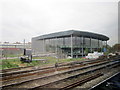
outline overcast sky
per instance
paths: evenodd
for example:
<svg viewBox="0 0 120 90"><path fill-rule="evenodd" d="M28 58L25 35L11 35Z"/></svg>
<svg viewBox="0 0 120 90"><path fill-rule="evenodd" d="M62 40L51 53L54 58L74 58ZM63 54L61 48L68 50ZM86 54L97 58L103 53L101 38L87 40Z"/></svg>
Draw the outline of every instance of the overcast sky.
<svg viewBox="0 0 120 90"><path fill-rule="evenodd" d="M89 0L92 2L88 2L88 0L2 0L1 2L2 2L0 6L1 10L0 15L0 23L2 35L1 42L7 41L10 42L18 42L16 41L22 42L25 38L26 42L31 41L31 38L37 36L50 33L61 31L72 30L76 30L87 31L102 34L107 36L111 38L108 42L109 45L112 45L118 42L118 0L108 0L110 1L106 0L100 2L99 0Z"/></svg>

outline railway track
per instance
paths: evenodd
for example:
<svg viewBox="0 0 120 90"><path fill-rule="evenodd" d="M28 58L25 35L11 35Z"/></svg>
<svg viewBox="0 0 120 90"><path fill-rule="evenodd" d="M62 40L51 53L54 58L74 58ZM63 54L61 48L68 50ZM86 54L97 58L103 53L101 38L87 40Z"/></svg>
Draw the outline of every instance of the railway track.
<svg viewBox="0 0 120 90"><path fill-rule="evenodd" d="M54 66L45 67L39 68L41 67L30 66L26 66L28 67L22 67L9 69L0 70L2 75L7 74L8 72L8 74L12 73L16 74L22 72L20 73L24 73L24 71L30 72L32 69L32 71L39 70L45 69L43 70L47 69L54 68ZM102 60L86 60L84 61L76 61L72 62L74 61L67 63L58 63L58 67L66 66L74 64L84 64L82 63L86 64L91 62L95 62L98 61L98 62ZM19 72L16 72L17 71Z"/></svg>
<svg viewBox="0 0 120 90"><path fill-rule="evenodd" d="M1 74L0 72L0 75L4 75L6 73L12 73L17 71L20 72L20 70L22 74L22 71L28 71L29 73L29 69L31 72L31 70L35 70L38 69L36 70L40 69L44 69L45 71L45 69L54 68L54 66L45 67L39 68L41 67L30 66L26 66L28 67L21 67L8 69L0 70ZM90 62L99 61L103 60L104 59L102 58L95 60L90 60L78 61L74 61L66 63L60 63L58 66L58 67L71 65L72 64L81 64L86 63L86 64ZM118 60L119 57L120 59L120 55L117 56L113 57L115 58L108 58L110 59L106 58L104 60Z"/></svg>
<svg viewBox="0 0 120 90"><path fill-rule="evenodd" d="M115 62L111 62L111 64L103 63L106 65L102 66L101 67L102 63L98 65L99 64L97 64L93 66L91 64L91 67L92 69L87 70L87 71L83 69L91 68L89 67L80 68L68 71L56 74L51 75L49 76L50 75L43 77L42 77L35 79L30 80L19 83L13 83L8 85L4 85L3 88L13 88L11 87L15 88L19 88L23 87L24 88L28 88L25 86L30 85L29 89L30 88L34 88L32 89L37 88L40 86L38 85L33 85L35 84L37 83L35 82L40 83L42 82L41 86L39 87L43 86L44 87L46 85L48 85L48 82L46 83L47 84L43 83L43 81L49 79L49 81L53 81L51 82L49 82L49 85L51 83L55 83L56 82L65 80L70 78L77 77L81 75L88 74L86 73L95 72L93 71L98 70L106 67L107 64L107 67L115 64ZM81 71L79 70L84 70L84 71L79 72ZM96 70L95 67L98 67ZM63 77L64 76L64 78L60 78ZM50 79L51 77L53 79ZM72 76L70 75L73 74Z"/></svg>
<svg viewBox="0 0 120 90"><path fill-rule="evenodd" d="M103 70L104 70L106 66L102 66L103 67L101 67L87 71L82 73L71 76L57 81L53 82L40 86L33 88L31 89L34 90L38 90L42 88L61 88L61 90L63 89L63 90L67 87L69 87L73 88L77 86L80 84L76 85L76 84L77 83L79 83L75 81L79 81L77 79L80 78L81 80L80 81L83 80L85 82L80 83L82 84L88 81L89 80L91 80L95 78L96 77L92 77L97 75L96 74L104 75L103 74ZM114 62L113 64L106 65L108 66L106 67L109 67L115 64ZM90 77L88 80L89 75ZM66 83L67 81L69 83ZM87 77L87 81L86 79ZM63 83L64 81L65 83ZM75 83L72 83L74 82L75 82ZM75 85L75 86L73 85L75 84Z"/></svg>
<svg viewBox="0 0 120 90"><path fill-rule="evenodd" d="M83 67L81 67L81 65L78 65L73 67L62 67L62 68L57 68L58 69L54 68L54 70L48 70L48 71L37 71L37 72L27 73L27 74L25 73L25 74L23 73L22 75L21 74L20 75L13 75L13 76L5 77L3 78L3 81L8 81L9 80L17 79L22 77L26 77L31 75L41 75L46 73L47 74L47 73L52 73L53 71L55 72L55 71L63 71L63 70L68 70L72 68L79 68L81 71L82 69L86 69L91 67L98 66L98 65L101 65L107 63L108 61L101 62L101 63L99 62L98 64L95 64L96 62L94 64L92 63L92 65L89 65L89 66L84 66L82 65ZM80 67L81 67L81 68Z"/></svg>
<svg viewBox="0 0 120 90"><path fill-rule="evenodd" d="M98 73L93 75L92 75L86 78L80 80L76 82L61 88L58 90L66 90L71 89L80 85L82 85L82 84L87 82L91 80L99 77L103 75L102 73Z"/></svg>
<svg viewBox="0 0 120 90"><path fill-rule="evenodd" d="M80 77L78 76L83 77L89 74L90 73L94 74L94 76L98 74L101 74L102 76L103 72L99 71L105 69L107 70L118 67L120 65L119 58L117 59L116 57L115 62L112 58L112 60L96 60L81 62L75 62L59 65L56 69L54 66L42 68L37 68L29 67L33 69L24 70L20 70L18 71L17 72L13 70L9 72L10 71L4 71L4 73L1 73L2 77L2 81L1 80L0 83L2 82L3 84L1 87L4 89L20 88L35 89L35 90L37 89L49 87L53 86L54 89L54 85L58 84L58 86L59 88L59 84L60 84L65 81L68 81L72 79L74 79ZM63 87L62 85L63 89L65 86ZM91 75L90 77L92 77ZM66 85L68 85L67 83Z"/></svg>
<svg viewBox="0 0 120 90"><path fill-rule="evenodd" d="M13 68L0 70L1 73L6 73L19 71L30 70L32 70L39 69L37 66L37 68L34 66L26 66L28 67L23 67ZM53 68L55 66L48 66L50 67L40 68L40 69L44 69ZM60 66L62 66L70 64L70 63L71 62L59 65ZM88 62L90 61L85 61Z"/></svg>
<svg viewBox="0 0 120 90"><path fill-rule="evenodd" d="M116 78L117 75L117 77L120 76L120 71L116 73L108 78L97 84L89 89L90 90L98 90L99 88L103 89L99 86L103 85L104 87L109 83L106 83L111 81L111 79ZM113 87L111 88L112 90L115 89L116 90L120 87L116 86L118 87ZM114 82L115 81L111 82L114 83ZM108 86L107 89L109 89ZM119 80L118 78L117 80ZM119 85L118 83L117 85Z"/></svg>
<svg viewBox="0 0 120 90"><path fill-rule="evenodd" d="M80 68L74 69L74 71L86 69L92 67L93 67L93 65L89 66L87 66ZM63 74L73 72L73 70L69 69L71 70L62 72L60 73ZM54 76L52 77L59 75L57 74L51 73L53 74L49 74L48 76L48 74L44 77L49 76ZM27 79L26 81L35 80L32 78L28 80ZM95 64L94 67L95 66L103 64L103 63L99 64ZM8 81L5 81L4 84L7 82L8 84ZM22 82L26 82L25 81L25 80L23 81L22 79ZM37 79L41 79L39 78L34 78ZM15 80L12 82L11 82L12 84ZM17 81L16 81L17 83L19 82ZM106 63L108 62L103 62ZM23 78L24 79L27 77ZM40 76L39 75L39 77L40 77ZM21 83L21 82L20 81L20 83Z"/></svg>
<svg viewBox="0 0 120 90"><path fill-rule="evenodd" d="M0 74L2 75L2 81L15 79L18 78L29 76L39 74L40 75L49 73L54 72L56 71L56 68L54 67L46 67L48 68L43 68L30 70L22 71L16 71L18 72L14 71L16 72L9 72ZM80 63L82 62L77 62L77 64L73 65L69 64L71 65L66 64L68 65L62 65L57 68L57 71L67 70L67 69L81 67L91 64L99 63L102 62L106 62L104 61L99 61L101 60L97 61L93 60L95 61L90 62L90 61L86 63L87 62L82 63L84 62Z"/></svg>
<svg viewBox="0 0 120 90"><path fill-rule="evenodd" d="M33 68L33 66L26 66L28 67L23 67L13 68L0 70L0 72L4 73L9 72L20 70L22 69Z"/></svg>

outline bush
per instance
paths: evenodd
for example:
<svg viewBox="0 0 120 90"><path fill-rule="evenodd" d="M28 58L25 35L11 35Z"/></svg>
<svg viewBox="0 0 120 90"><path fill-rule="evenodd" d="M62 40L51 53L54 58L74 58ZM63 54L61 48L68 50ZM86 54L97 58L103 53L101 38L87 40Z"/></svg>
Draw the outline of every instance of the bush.
<svg viewBox="0 0 120 90"><path fill-rule="evenodd" d="M4 61L2 67L2 69L11 68L15 68L19 67L19 65L11 63L8 61Z"/></svg>

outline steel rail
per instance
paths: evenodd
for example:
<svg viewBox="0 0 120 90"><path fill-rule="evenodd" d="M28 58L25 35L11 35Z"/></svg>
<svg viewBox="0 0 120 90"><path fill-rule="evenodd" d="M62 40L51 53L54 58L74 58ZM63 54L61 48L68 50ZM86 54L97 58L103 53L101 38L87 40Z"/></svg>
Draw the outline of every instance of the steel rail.
<svg viewBox="0 0 120 90"><path fill-rule="evenodd" d="M104 67L110 66L108 65ZM30 81L29 79L28 83ZM4 86L2 87L7 87L5 86ZM113 64L115 64L114 62ZM15 85L14 83L13 85ZM117 63L117 62L116 61L116 63ZM71 72L71 71L70 70L70 72ZM91 72L91 71L90 70L90 72ZM57 75L57 74L56 73L56 75ZM58 73L58 75L59 75L59 74ZM40 79L40 78L39 77L39 79ZM31 81L32 81L32 80L31 79ZM19 82L19 84L20 84L20 83ZM17 85L17 84L16 83L16 85ZM9 85L8 84L8 86L9 86Z"/></svg>
<svg viewBox="0 0 120 90"><path fill-rule="evenodd" d="M42 78L44 79L44 78L50 78L51 76L48 76L46 77L46 76L45 77L36 78L36 79L28 80L28 81L25 81L20 83L13 83L9 85L7 85L2 87L12 86L12 85L17 85L28 82L35 81L35 80L42 79ZM70 71L67 71L62 73L58 73L58 74L52 75L53 78L54 76L60 75L60 74L63 75L63 74L67 74L68 72L69 74L78 70L81 70L84 69L84 68L81 68L81 69L77 69L77 70L70 70ZM89 72L86 73L92 72L92 70L90 70ZM82 75L82 74L79 74L79 75ZM92 66L93 67L93 66ZM85 68L86 68L86 67ZM73 77L74 77L74 76Z"/></svg>
<svg viewBox="0 0 120 90"><path fill-rule="evenodd" d="M107 66L108 67L113 65L117 63L111 63L113 64L109 64L95 69L91 70L81 73L68 77L60 80L49 83L41 86L38 86L30 89L37 90L41 88L46 87L51 84L60 82L61 81L67 80L79 77L79 76L84 75L91 73L93 73L100 70L105 68Z"/></svg>
<svg viewBox="0 0 120 90"><path fill-rule="evenodd" d="M6 76L11 74L19 74L19 73L25 73L27 71L27 72L36 71L36 70L43 70L44 69L45 70L46 69L54 68L54 66L44 67L43 68L31 69L30 70L25 70L25 71L24 70L23 71L16 71L18 69L19 70L22 68L23 70L24 68L31 68L32 67L32 68L36 68L32 66L28 66L28 67L12 68L16 70L11 72L9 70L12 70L12 69L4 69L4 70L2 70L2 73L0 75L2 75L2 76ZM88 64L93 62L99 62L104 60L98 60L96 61L96 60L92 60L92 61L76 61L76 62L70 62L71 63L59 64L58 67L62 67L62 66L69 66L69 65L73 65L73 64ZM7 72L5 72L7 70ZM9 71L9 72L8 71Z"/></svg>
<svg viewBox="0 0 120 90"><path fill-rule="evenodd" d="M78 86L83 84L89 81L99 77L103 75L102 73L98 73L94 75L93 75L81 80L66 86L59 89L57 90L66 90L71 89Z"/></svg>
<svg viewBox="0 0 120 90"><path fill-rule="evenodd" d="M25 77L25 76L35 75L39 73L39 76L40 74L46 74L47 73L55 72L55 70L57 70L57 71L66 70L66 69L70 69L70 68L82 67L82 66L85 66L86 64L83 64L83 65L76 65L72 67L71 66L60 68L59 67L56 69L56 68L52 68L53 69L43 70L43 69L35 70L35 71L37 71L37 72L32 72L32 71L34 71L34 70L31 70L31 71L24 71L24 72L19 72L19 73L17 72L17 73L10 73L10 74L5 75L4 77L2 77L2 79L4 82L5 80L10 80L13 79L13 78L16 79L16 78ZM91 62L89 64L94 64L94 63L98 63L98 62ZM99 61L99 64L100 62L103 62L103 61ZM29 74L28 72L30 72ZM93 66L90 66L93 67ZM88 68L88 67L85 67ZM82 68L85 69L85 68ZM7 75L9 75L7 76ZM105 61L104 61L105 62ZM100 65L101 65L101 64ZM43 70L43 71L42 70ZM32 73L31 72L32 72ZM10 76L9 76L10 75ZM5 77L6 76L6 77Z"/></svg>
<svg viewBox="0 0 120 90"><path fill-rule="evenodd" d="M116 73L108 78L97 84L91 87L89 90L92 90L100 85L105 82L109 80L119 74L120 74L120 72L119 72L117 73Z"/></svg>

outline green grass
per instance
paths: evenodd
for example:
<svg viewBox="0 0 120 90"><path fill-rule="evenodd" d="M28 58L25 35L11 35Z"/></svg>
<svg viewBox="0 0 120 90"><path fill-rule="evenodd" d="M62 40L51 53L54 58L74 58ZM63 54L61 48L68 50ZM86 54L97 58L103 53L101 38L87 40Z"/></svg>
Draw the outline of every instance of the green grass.
<svg viewBox="0 0 120 90"><path fill-rule="evenodd" d="M66 62L75 61L86 60L83 58L79 58L67 59L57 59L53 57L35 57L32 59L46 59L46 61L47 59L46 64L55 64L57 62L58 63L62 63Z"/></svg>
<svg viewBox="0 0 120 90"><path fill-rule="evenodd" d="M55 64L57 61L57 63L61 63L73 61L86 60L82 58L66 59L57 59L53 57L35 57L32 59L46 59L46 61L33 61L29 63L25 63L21 62L18 58L16 59L9 59L5 60L4 58L4 60L0 60L1 65L0 63L0 69L4 69L13 68L21 67L30 66L38 66L51 65Z"/></svg>
<svg viewBox="0 0 120 90"><path fill-rule="evenodd" d="M39 61L33 61L30 63L24 63L22 62L18 59L9 59L5 60L6 59L2 60L2 66L0 66L0 69L16 68L19 67L32 66L39 65Z"/></svg>
<svg viewBox="0 0 120 90"><path fill-rule="evenodd" d="M18 60L20 59L9 59L5 60L6 59L2 60L2 69L15 68L19 67L19 64L22 63Z"/></svg>
<svg viewBox="0 0 120 90"><path fill-rule="evenodd" d="M2 70L2 65L0 65L0 70Z"/></svg>

